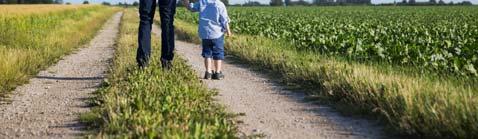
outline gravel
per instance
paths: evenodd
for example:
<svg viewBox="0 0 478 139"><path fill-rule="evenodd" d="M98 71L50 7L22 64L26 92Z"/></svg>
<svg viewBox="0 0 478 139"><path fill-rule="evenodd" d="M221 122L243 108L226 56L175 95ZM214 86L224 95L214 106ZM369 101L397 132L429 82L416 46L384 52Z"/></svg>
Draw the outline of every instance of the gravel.
<svg viewBox="0 0 478 139"><path fill-rule="evenodd" d="M306 96L303 92L293 91L288 90L282 85L270 80L267 76L250 70L247 65L239 65L226 58L224 66L225 79L220 81L214 80L202 80L208 87L219 91L217 98L220 103L226 106L229 111L240 115L237 120L239 124L239 136L260 137L275 139L305 139L328 138L336 139L353 138L388 138L383 131L383 128L377 122L368 120L343 116L328 106L323 105L313 104L304 100ZM197 71L199 79L204 72L203 59L200 55L202 48L198 45L180 41L176 41L176 52L186 59L193 69ZM160 31L157 26L152 30L158 35Z"/></svg>

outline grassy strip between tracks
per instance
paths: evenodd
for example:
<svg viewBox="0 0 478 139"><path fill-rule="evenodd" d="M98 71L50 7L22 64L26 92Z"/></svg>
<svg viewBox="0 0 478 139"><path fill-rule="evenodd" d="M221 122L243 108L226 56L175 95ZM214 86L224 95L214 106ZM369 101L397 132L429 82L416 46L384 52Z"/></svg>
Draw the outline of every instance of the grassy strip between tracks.
<svg viewBox="0 0 478 139"><path fill-rule="evenodd" d="M94 37L95 33L102 27L102 25L119 9L101 6L55 6L43 5L35 6L16 5L12 6L0 6L2 11L10 9L14 11L8 15L0 14L0 97L17 86L27 82L31 77L41 70L49 66L57 61L64 55L85 44ZM27 7L44 9L37 12L24 12L15 10L16 7L23 8Z"/></svg>
<svg viewBox="0 0 478 139"><path fill-rule="evenodd" d="M84 114L79 118L84 122L86 122L97 128L99 132L96 136L110 138L110 137L117 138L233 138L237 130L230 119L233 115L226 113L223 108L214 102L213 96L217 93L209 90L201 84L196 74L186 63L186 61L177 56L174 61L174 68L170 71L161 70L159 62L160 44L157 37L152 37L153 41L153 50L152 59L150 67L143 70L137 69L135 61L137 42L138 17L136 10L130 9L124 14L122 21L120 31L120 37L117 44L115 56L107 83L97 94L94 103L98 105L89 113Z"/></svg>
<svg viewBox="0 0 478 139"><path fill-rule="evenodd" d="M389 130L398 134L441 137L478 138L478 127L474 124L478 122L478 113L477 88L469 85L458 85L452 80L445 80L439 81L425 77L413 77L395 72L385 72L388 70L379 70L375 67L339 60L314 53L290 49L289 43L263 38L256 36L237 35L227 39L226 51L246 62L266 68L280 74L287 83L299 84L303 88L312 88L310 95L315 96L332 103L341 111L351 111L355 114L363 114L375 116L385 122ZM197 26L177 19L176 28L179 39L196 43L200 41L197 34Z"/></svg>

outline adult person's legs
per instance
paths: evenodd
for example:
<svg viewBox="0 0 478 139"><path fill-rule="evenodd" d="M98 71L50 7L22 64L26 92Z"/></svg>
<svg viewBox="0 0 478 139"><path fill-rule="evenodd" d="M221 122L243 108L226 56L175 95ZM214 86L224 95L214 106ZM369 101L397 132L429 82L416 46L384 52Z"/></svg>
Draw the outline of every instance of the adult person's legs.
<svg viewBox="0 0 478 139"><path fill-rule="evenodd" d="M156 6L156 0L140 0L139 11L140 15L140 19L138 37L138 44L137 55L136 59L139 67L142 68L148 66L151 50L151 32L154 15Z"/></svg>
<svg viewBox="0 0 478 139"><path fill-rule="evenodd" d="M162 47L161 58L162 66L167 69L171 68L172 65L171 62L173 60L174 56L175 39L174 38L174 24L173 26L175 11L176 13L176 0L159 0L159 7L161 23L161 27L162 33L161 37L162 43Z"/></svg>

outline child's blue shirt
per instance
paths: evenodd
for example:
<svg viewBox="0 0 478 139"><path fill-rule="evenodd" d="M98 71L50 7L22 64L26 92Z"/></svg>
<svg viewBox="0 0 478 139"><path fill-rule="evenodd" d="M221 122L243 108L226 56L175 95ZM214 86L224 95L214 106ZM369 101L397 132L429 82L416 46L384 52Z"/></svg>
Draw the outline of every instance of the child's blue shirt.
<svg viewBox="0 0 478 139"><path fill-rule="evenodd" d="M199 12L199 25L198 29L199 35L201 39L216 39L222 36L223 36L229 22L229 19L225 5L219 0L199 0L198 2L192 3L189 5L190 9L194 12Z"/></svg>

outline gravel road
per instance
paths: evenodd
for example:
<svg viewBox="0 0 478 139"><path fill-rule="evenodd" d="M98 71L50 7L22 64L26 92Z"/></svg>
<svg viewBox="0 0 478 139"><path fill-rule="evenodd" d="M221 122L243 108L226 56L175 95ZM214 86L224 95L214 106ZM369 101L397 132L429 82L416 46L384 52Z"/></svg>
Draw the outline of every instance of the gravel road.
<svg viewBox="0 0 478 139"><path fill-rule="evenodd" d="M91 95L91 93L97 89L103 80L110 60L113 56L114 51L113 46L118 33L118 29L122 13L117 13L108 21L89 44L70 55L66 56L55 65L41 72L27 84L16 88L13 92L11 98L11 104L0 105L0 138L77 138L84 134L84 126L77 120L80 113L88 112L89 108L86 102Z"/></svg>
<svg viewBox="0 0 478 139"><path fill-rule="evenodd" d="M234 64L234 62L226 59L224 66L225 79L220 81L212 80L202 80L208 87L219 91L217 98L220 103L225 105L229 111L243 115L237 118L244 123L239 124L240 136L244 137L249 136L266 136L263 138L280 139L316 139L329 138L334 139L357 138L387 138L383 132L382 127L375 122L357 118L345 117L336 112L331 108L327 106L314 104L304 101L305 93L287 90L279 84L269 79L265 75L252 71L245 65ZM186 59L189 63L197 72L200 79L204 74L203 59L200 55L202 48L198 45L180 41L176 41L176 52ZM153 28L153 32L158 36L160 31L157 26Z"/></svg>

